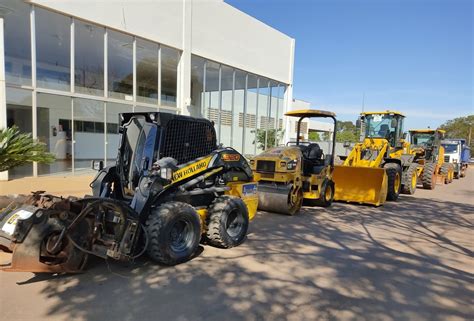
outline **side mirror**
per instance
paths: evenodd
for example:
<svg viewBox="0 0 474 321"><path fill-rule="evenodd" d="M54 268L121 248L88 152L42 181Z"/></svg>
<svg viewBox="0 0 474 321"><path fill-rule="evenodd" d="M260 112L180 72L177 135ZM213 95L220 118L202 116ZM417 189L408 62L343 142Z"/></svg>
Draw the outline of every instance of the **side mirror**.
<svg viewBox="0 0 474 321"><path fill-rule="evenodd" d="M358 118L356 121L356 128L360 129L362 123L361 118Z"/></svg>
<svg viewBox="0 0 474 321"><path fill-rule="evenodd" d="M92 160L91 165L91 169L98 171L102 170L104 167L104 162L102 160L98 161L96 160Z"/></svg>
<svg viewBox="0 0 474 321"><path fill-rule="evenodd" d="M345 141L343 144L343 147L346 148L350 148L351 147L351 143L349 141Z"/></svg>
<svg viewBox="0 0 474 321"><path fill-rule="evenodd" d="M407 132L404 132L402 136L403 139L406 140L408 136Z"/></svg>

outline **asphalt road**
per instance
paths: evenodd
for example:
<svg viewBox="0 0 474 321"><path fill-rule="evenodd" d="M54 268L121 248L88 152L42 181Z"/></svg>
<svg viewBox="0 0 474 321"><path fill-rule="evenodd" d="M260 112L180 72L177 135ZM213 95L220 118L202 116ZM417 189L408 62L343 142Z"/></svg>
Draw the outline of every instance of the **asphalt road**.
<svg viewBox="0 0 474 321"><path fill-rule="evenodd" d="M261 212L253 223L247 241L236 249L222 250L204 246L200 255L188 263L168 268L155 265L144 259L129 265L94 260L85 274L62 276L36 276L30 273L0 273L0 320L207 320L404 320L474 320L474 170L470 169L466 178L445 186L438 186L434 191L418 190L414 197L402 196L398 202L389 203L379 208L338 203L328 209L305 208L299 216L291 217Z"/></svg>

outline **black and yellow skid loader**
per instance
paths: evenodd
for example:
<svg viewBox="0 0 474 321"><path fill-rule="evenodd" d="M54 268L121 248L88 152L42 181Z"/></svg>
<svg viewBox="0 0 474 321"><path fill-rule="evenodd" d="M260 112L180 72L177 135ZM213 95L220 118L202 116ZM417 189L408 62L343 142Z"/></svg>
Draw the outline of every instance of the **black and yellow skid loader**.
<svg viewBox="0 0 474 321"><path fill-rule="evenodd" d="M120 115L120 145L115 165L103 168L103 162L97 162L99 171L90 185L93 195L79 199L55 197L41 192L35 193L22 202L14 202L0 212L0 249L10 254L11 260L0 267L8 271L53 272L78 272L84 269L89 254L126 262L146 253L153 260L164 265L175 265L191 259L195 254L201 240L213 246L228 248L241 244L246 237L249 222L255 215L257 208L257 185L254 181L251 169L244 157L232 148L217 148L215 128L208 120L164 113L126 113Z"/></svg>
<svg viewBox="0 0 474 321"><path fill-rule="evenodd" d="M334 158L336 127L336 117L334 113L327 111L309 109L289 111L285 115L291 117L298 117L297 128L297 139L294 145L290 143L285 146L271 148L253 158L250 162L255 178L259 182L258 189L258 208L265 211L293 215L297 213L303 205L329 207L333 201L335 188L332 176L334 165ZM324 155L323 151L317 143L303 143L300 139L301 121L307 118L331 118L334 122L334 129L332 143L332 155Z"/></svg>

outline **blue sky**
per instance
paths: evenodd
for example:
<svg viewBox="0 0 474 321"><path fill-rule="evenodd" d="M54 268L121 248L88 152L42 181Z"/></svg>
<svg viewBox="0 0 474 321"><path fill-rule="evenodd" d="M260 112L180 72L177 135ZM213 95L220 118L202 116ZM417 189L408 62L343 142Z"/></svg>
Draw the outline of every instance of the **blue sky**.
<svg viewBox="0 0 474 321"><path fill-rule="evenodd" d="M365 110L394 109L407 114L406 129L415 127L438 126L448 119L474 114L473 97L474 88L473 37L474 0L225 0L231 5L296 39L296 48L294 78L294 97L311 102L314 107L332 110L343 120L355 120L361 110L363 93L365 93Z"/></svg>

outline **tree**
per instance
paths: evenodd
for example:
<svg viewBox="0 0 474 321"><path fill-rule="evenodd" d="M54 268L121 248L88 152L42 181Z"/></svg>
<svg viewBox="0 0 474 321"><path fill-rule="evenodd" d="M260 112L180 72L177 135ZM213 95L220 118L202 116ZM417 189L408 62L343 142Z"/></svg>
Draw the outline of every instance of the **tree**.
<svg viewBox="0 0 474 321"><path fill-rule="evenodd" d="M322 141L321 140L321 138L319 133L315 131L311 131L308 133L308 137L309 141L316 142Z"/></svg>
<svg viewBox="0 0 474 321"><path fill-rule="evenodd" d="M55 160L54 155L45 151L45 144L35 141L29 133L21 133L17 126L13 126L12 128L0 129L0 172L33 162L46 163L51 163Z"/></svg>
<svg viewBox="0 0 474 321"><path fill-rule="evenodd" d="M439 127L446 131L446 138L464 138L468 143L470 134L471 136L470 147L473 148L474 146L474 115L470 115L465 117L460 117L447 121Z"/></svg>
<svg viewBox="0 0 474 321"><path fill-rule="evenodd" d="M349 121L337 121L336 140L336 142L349 142L353 143L358 142L359 138L359 131L355 124L353 122ZM324 140L329 140L333 138L331 136L330 138L330 133L326 132L325 132L323 136Z"/></svg>
<svg viewBox="0 0 474 321"><path fill-rule="evenodd" d="M255 144L255 140L258 144L258 148L264 150L265 148L265 137L267 137L267 143L266 145L267 149L273 147L277 146L278 142L282 140L284 134L284 130L280 129L277 130L273 129L268 129L267 134L265 129L257 129L256 132L256 137L253 143L254 144ZM256 131L252 131L253 134Z"/></svg>

